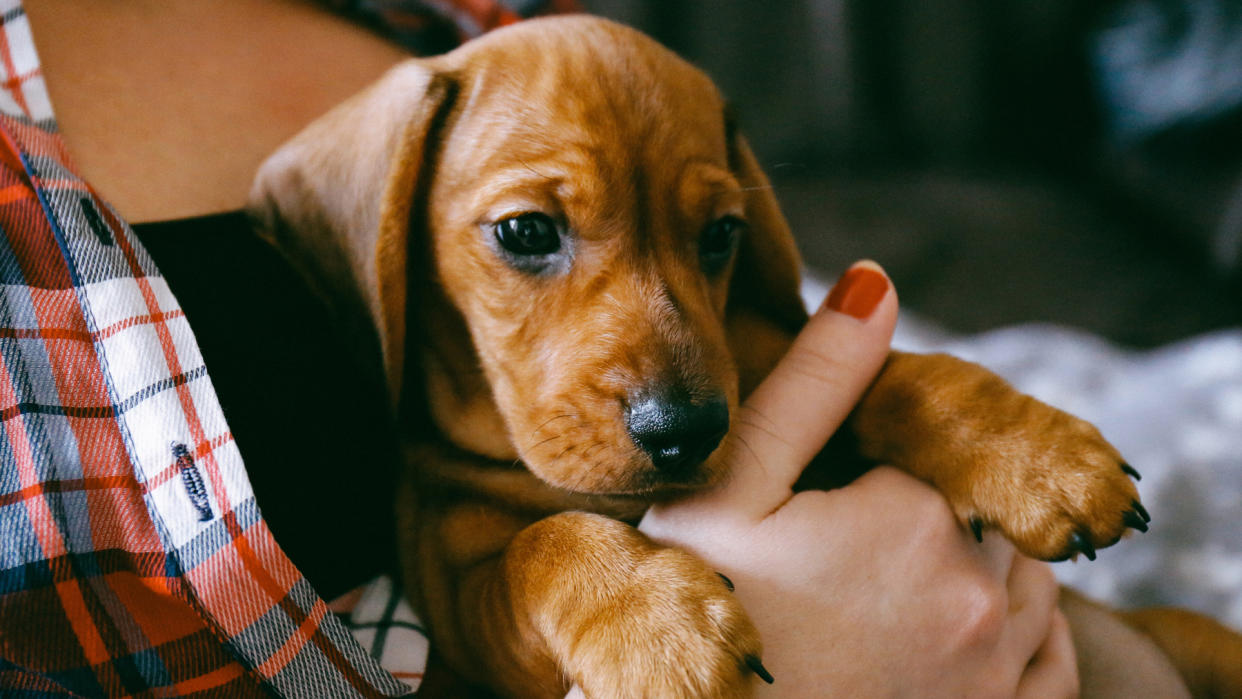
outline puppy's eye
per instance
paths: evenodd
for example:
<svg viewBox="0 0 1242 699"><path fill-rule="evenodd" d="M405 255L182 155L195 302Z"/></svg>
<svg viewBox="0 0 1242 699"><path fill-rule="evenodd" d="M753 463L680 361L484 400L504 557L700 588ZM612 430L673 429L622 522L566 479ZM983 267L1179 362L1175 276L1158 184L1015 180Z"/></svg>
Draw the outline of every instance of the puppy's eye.
<svg viewBox="0 0 1242 699"><path fill-rule="evenodd" d="M560 250L561 243L556 224L549 216L539 213L527 213L503 220L495 224L495 235L500 244L508 251L518 255L530 256L535 255L547 255Z"/></svg>
<svg viewBox="0 0 1242 699"><path fill-rule="evenodd" d="M734 216L726 216L713 222L705 229L700 238L699 245L699 252L702 266L705 272L713 274L722 270L731 258L736 247L738 239L745 229L746 225L744 221Z"/></svg>

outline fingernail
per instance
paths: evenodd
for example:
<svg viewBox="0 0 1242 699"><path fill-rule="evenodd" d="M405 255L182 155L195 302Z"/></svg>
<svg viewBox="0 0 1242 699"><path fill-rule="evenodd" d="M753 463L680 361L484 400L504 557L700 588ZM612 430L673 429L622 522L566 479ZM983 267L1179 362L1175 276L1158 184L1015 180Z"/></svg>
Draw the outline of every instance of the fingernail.
<svg viewBox="0 0 1242 699"><path fill-rule="evenodd" d="M889 287L888 279L874 264L865 262L855 264L840 278L829 294L824 303L825 307L861 320L869 318L885 295Z"/></svg>

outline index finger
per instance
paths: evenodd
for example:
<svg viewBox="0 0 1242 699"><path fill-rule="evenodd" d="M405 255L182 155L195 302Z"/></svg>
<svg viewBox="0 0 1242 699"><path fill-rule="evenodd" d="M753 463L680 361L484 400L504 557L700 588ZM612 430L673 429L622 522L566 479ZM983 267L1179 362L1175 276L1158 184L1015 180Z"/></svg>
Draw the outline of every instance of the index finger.
<svg viewBox="0 0 1242 699"><path fill-rule="evenodd" d="M857 262L839 280L821 308L813 315L776 368L741 406L725 444L732 469L731 478L722 486L699 496L705 504L729 506L760 517L778 508L792 494L791 488L809 462L843 422L885 362L896 321L898 304L895 291L881 268L872 261Z"/></svg>

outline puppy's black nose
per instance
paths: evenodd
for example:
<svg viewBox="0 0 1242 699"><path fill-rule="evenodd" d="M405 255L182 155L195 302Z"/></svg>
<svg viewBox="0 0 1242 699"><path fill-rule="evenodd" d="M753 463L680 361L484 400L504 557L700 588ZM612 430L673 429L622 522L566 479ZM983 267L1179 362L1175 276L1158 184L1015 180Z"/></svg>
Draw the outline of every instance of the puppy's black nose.
<svg viewBox="0 0 1242 699"><path fill-rule="evenodd" d="M626 412L627 429L635 444L648 454L656 468L669 475L686 476L690 470L705 460L717 447L728 430L729 420L727 401L721 396L695 403L685 396L651 395L632 401Z"/></svg>

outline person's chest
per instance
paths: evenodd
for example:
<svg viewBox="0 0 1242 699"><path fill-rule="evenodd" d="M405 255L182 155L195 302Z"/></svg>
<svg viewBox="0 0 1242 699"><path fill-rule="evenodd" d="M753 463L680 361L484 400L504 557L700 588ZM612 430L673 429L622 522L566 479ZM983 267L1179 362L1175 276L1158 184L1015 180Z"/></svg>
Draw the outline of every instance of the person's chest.
<svg viewBox="0 0 1242 699"><path fill-rule="evenodd" d="M307 123L373 80L407 54L376 36L308 3L285 0L233 0L205 3L195 0L119 3L95 0L67 3L42 0L25 2L59 127L78 168L92 185L130 221L164 220L243 207L255 168L267 154Z"/></svg>

